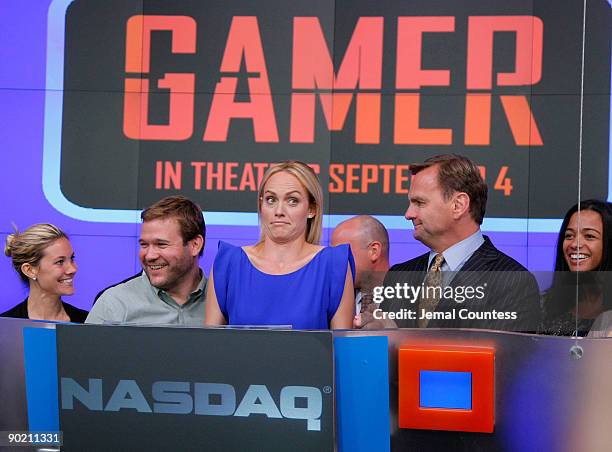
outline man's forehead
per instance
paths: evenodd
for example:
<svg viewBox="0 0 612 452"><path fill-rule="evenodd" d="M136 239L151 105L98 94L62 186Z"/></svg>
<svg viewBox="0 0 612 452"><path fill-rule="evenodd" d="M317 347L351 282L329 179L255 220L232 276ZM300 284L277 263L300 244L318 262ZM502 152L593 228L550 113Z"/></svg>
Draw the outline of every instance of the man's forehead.
<svg viewBox="0 0 612 452"><path fill-rule="evenodd" d="M434 165L423 169L417 173L412 176L412 180L415 180L419 182L432 182L437 183L438 179L439 169L439 165Z"/></svg>
<svg viewBox="0 0 612 452"><path fill-rule="evenodd" d="M350 220L338 226L332 235L335 241L340 241L345 243L350 242L358 242L362 240L363 230L360 220L356 219L354 220Z"/></svg>
<svg viewBox="0 0 612 452"><path fill-rule="evenodd" d="M409 197L416 196L425 196L433 190L439 189L438 176L438 171L437 164L433 166L425 169L412 176L409 189Z"/></svg>
<svg viewBox="0 0 612 452"><path fill-rule="evenodd" d="M168 239L180 234L180 229L178 221L175 217L166 217L143 222L140 234L141 238L154 239Z"/></svg>

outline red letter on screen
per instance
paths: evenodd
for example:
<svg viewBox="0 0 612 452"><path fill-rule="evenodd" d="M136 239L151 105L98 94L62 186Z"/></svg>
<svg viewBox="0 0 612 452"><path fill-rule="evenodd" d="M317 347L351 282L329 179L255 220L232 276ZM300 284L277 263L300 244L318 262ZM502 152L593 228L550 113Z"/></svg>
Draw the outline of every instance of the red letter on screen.
<svg viewBox="0 0 612 452"><path fill-rule="evenodd" d="M172 53L195 53L196 41L196 23L193 18L185 16L155 16L137 15L130 18L127 23L126 40L126 72L135 73L138 78L126 78L125 82L123 131L128 138L142 140L184 140L191 137L193 129L193 119L195 74L166 73L158 82L158 88L168 89L170 93L168 124L149 124L149 80L139 75L149 73L151 48L151 32L156 31L170 31L172 35Z"/></svg>

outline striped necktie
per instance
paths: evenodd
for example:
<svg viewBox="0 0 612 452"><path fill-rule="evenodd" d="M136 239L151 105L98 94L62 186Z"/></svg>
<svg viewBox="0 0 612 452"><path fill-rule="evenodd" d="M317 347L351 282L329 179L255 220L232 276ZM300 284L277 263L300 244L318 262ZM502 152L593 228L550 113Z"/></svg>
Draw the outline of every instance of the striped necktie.
<svg viewBox="0 0 612 452"><path fill-rule="evenodd" d="M444 258L443 254L439 253L435 257L424 281L423 291L419 304L418 328L426 328L430 319L422 318L420 314L424 311L427 312L434 312L439 302L442 290L442 276L441 267L444 262Z"/></svg>

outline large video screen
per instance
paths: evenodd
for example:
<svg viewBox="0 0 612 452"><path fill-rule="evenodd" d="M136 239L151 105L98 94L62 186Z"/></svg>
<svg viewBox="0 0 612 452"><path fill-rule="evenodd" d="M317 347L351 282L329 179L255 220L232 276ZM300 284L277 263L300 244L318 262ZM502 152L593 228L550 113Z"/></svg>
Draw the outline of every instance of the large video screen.
<svg viewBox="0 0 612 452"><path fill-rule="evenodd" d="M409 165L437 154L459 153L476 161L490 190L484 229L502 249L532 269L550 270L561 217L579 198L611 199L610 153L611 13L608 1L591 0L583 17L583 2L564 0L427 1L415 2L320 0L307 2L261 1L40 0L28 2L6 1L1 7L0 76L0 110L4 167L0 231L4 240L13 223L22 229L35 222L54 222L71 233L83 276L77 287L76 304L89 308L97 291L138 271L136 248L140 210L167 195L184 194L202 205L209 230L203 267L207 273L219 239L248 243L257 240L257 187L267 167L281 160L296 159L309 163L319 175L325 194L326 231L351 215L370 214L380 219L391 232L392 261L406 260L424 249L412 236L404 216L410 180ZM0 307L14 305L24 291L6 258L0 272L8 288Z"/></svg>

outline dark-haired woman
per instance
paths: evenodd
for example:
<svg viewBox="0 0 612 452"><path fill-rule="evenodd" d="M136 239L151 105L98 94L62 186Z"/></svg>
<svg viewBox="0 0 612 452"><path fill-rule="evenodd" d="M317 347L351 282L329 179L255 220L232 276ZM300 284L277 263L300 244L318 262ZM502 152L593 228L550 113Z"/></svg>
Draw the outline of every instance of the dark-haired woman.
<svg viewBox="0 0 612 452"><path fill-rule="evenodd" d="M612 268L611 240L612 228L612 204L596 200L587 200L571 208L565 215L557 242L557 254L552 287L545 293L543 305L544 313L541 333L564 336L586 335L597 317L604 311L611 309L605 301L611 297L610 272Z"/></svg>

